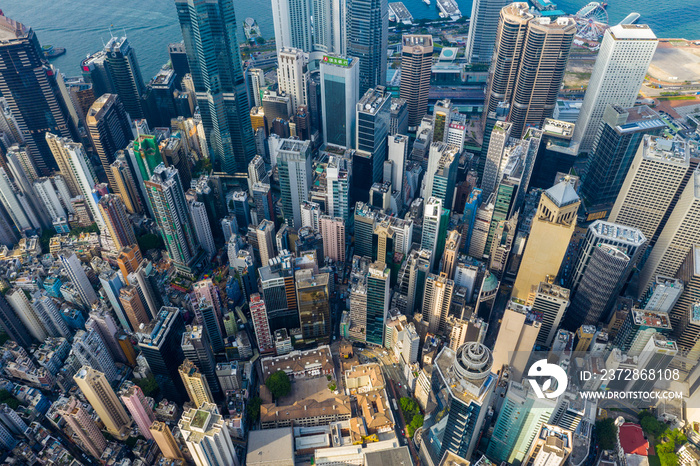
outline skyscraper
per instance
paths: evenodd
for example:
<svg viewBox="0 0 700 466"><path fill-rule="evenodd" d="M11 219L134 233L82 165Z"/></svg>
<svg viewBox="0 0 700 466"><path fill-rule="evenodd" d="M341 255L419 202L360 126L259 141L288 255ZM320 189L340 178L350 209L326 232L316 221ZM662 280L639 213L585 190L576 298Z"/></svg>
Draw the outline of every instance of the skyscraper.
<svg viewBox="0 0 700 466"><path fill-rule="evenodd" d="M523 460L529 448L543 424L548 422L554 413L557 404L555 400L537 398L529 387L512 380L508 382L505 398L498 414L494 431L486 451L488 457L500 462L514 463Z"/></svg>
<svg viewBox="0 0 700 466"><path fill-rule="evenodd" d="M310 141L301 141L289 139L283 139L279 148L277 158L282 205L287 226L297 229L302 227L301 214L301 204L308 199L308 194L312 182L311 157Z"/></svg>
<svg viewBox="0 0 700 466"><path fill-rule="evenodd" d="M433 46L432 35L402 35L400 96L407 102L408 110L408 130L417 128L421 120L427 111L428 97L432 64Z"/></svg>
<svg viewBox="0 0 700 466"><path fill-rule="evenodd" d="M115 194L120 196L126 208L129 213L143 213L145 200L143 200L141 190L136 186L137 180L136 176L132 171L127 162L125 155L123 151L118 151L115 161L111 164L110 168L117 187Z"/></svg>
<svg viewBox="0 0 700 466"><path fill-rule="evenodd" d="M177 269L185 273L191 273L189 268L194 262L197 257L199 247L196 239L193 225L177 169L160 164L155 170L150 180L145 182L146 190L151 204L156 212L156 221L160 229L170 257Z"/></svg>
<svg viewBox="0 0 700 466"><path fill-rule="evenodd" d="M481 186L482 192L487 196L496 190L500 181L499 174L502 174L502 162L505 149L511 137L511 132L513 127L512 123L499 121L495 123L492 129L488 145L488 150L485 161Z"/></svg>
<svg viewBox="0 0 700 466"><path fill-rule="evenodd" d="M136 423L142 436L152 440L153 436L150 430L151 425L156 421L155 415L141 388L137 385L130 385L127 389L120 393L120 398Z"/></svg>
<svg viewBox="0 0 700 466"><path fill-rule="evenodd" d="M130 285L120 289L119 296L119 300L130 323L133 330L137 332L141 324L147 324L150 322L151 318L150 314L146 311L145 304L143 303L136 287Z"/></svg>
<svg viewBox="0 0 700 466"><path fill-rule="evenodd" d="M570 290L553 284L548 282L540 282L532 304L532 312L541 316L541 326L537 338L536 343L546 347L550 347L557 332L566 310L569 306Z"/></svg>
<svg viewBox="0 0 700 466"><path fill-rule="evenodd" d="M311 23L312 13L312 0L272 0L272 12L275 40L278 56L283 48L294 48L308 53L313 51L313 41L312 32L313 28Z"/></svg>
<svg viewBox="0 0 700 466"><path fill-rule="evenodd" d="M189 204L189 209L196 238L198 243L207 254L209 261L213 258L216 253L216 248L211 227L209 221L204 203L197 201L191 201Z"/></svg>
<svg viewBox="0 0 700 466"><path fill-rule="evenodd" d="M354 147L359 150L372 153L371 182L375 183L382 182L383 168L384 162L387 158L387 150L391 99L391 95L382 85L367 90L357 104L356 142Z"/></svg>
<svg viewBox="0 0 700 466"><path fill-rule="evenodd" d="M545 118L552 117L558 92L562 81L573 39L576 32L576 22L571 18L561 17L554 21L547 17L537 17L529 12L529 6L524 2L510 4L501 10L494 55L494 61L489 74L489 81L484 108L484 115L497 110L500 105L509 105L508 119L513 125L512 136L520 138L527 126L541 126Z"/></svg>
<svg viewBox="0 0 700 466"><path fill-rule="evenodd" d="M0 325L8 336L14 341L26 349L31 345L33 335L29 331L23 320L19 319L13 308L8 303L3 295L0 299Z"/></svg>
<svg viewBox="0 0 700 466"><path fill-rule="evenodd" d="M649 288L657 275L666 276L676 276L693 247L700 244L700 196L700 171L696 170L691 176L659 235L657 241L643 267L639 277L638 297L642 296Z"/></svg>
<svg viewBox="0 0 700 466"><path fill-rule="evenodd" d="M32 337L41 342L45 340L48 335L39 317L29 301L23 290L19 288L13 288L6 293L5 297L15 314L22 322Z"/></svg>
<svg viewBox="0 0 700 466"><path fill-rule="evenodd" d="M75 381L85 397L98 415L100 419L109 433L119 438L124 438L128 433L128 429L131 425L132 421L107 380L104 374L88 366L84 366L74 376Z"/></svg>
<svg viewBox="0 0 700 466"><path fill-rule="evenodd" d="M182 336L182 340L181 345L183 353L187 361L191 361L196 366L207 381L208 390L218 394L221 390L219 382L216 376L216 362L214 352L212 351L211 340L206 329L201 326L187 326Z"/></svg>
<svg viewBox="0 0 700 466"><path fill-rule="evenodd" d="M539 464L546 464L549 466L565 466L574 448L573 432L556 425L543 424L537 433L524 461L522 464L532 465Z"/></svg>
<svg viewBox="0 0 700 466"><path fill-rule="evenodd" d="M345 262L346 241L345 234L345 219L323 215L320 219L320 228L323 239L324 253L325 257L329 258L335 261Z"/></svg>
<svg viewBox="0 0 700 466"><path fill-rule="evenodd" d="M480 343L468 342L455 351L445 346L434 361L434 382L445 402L445 415L447 419L441 444L433 443L429 448L438 449L433 456L441 459L447 450L463 458L470 458L477 444L497 379L496 375L492 373L493 358L488 348Z"/></svg>
<svg viewBox="0 0 700 466"><path fill-rule="evenodd" d="M542 193L537 211L534 218L517 277L512 292L513 297L526 301L533 290L541 281L545 281L547 275L556 276L563 260L576 225L576 217L580 201L570 181L564 180Z"/></svg>
<svg viewBox="0 0 700 466"><path fill-rule="evenodd" d="M367 300L366 323L366 342L377 345L383 345L385 324L389 309L390 291L389 269L382 259L371 264L368 269L367 280Z"/></svg>
<svg viewBox="0 0 700 466"><path fill-rule="evenodd" d="M673 141L654 136L645 135L632 163L612 209L608 220L613 223L638 228L653 246L654 238L663 227L662 222L682 184L687 180L686 176L690 169L690 155L685 141Z"/></svg>
<svg viewBox="0 0 700 466"><path fill-rule="evenodd" d="M421 239L421 247L430 251L430 271L435 270L435 268L440 262L444 248L449 217L449 210L443 208L442 200L434 197L429 197L424 208L423 229Z"/></svg>
<svg viewBox="0 0 700 466"><path fill-rule="evenodd" d="M166 398L177 403L182 403L188 398L183 384L178 372L179 367L185 359L181 346L182 335L185 331L185 326L178 308L162 307L157 317L153 319L150 323L137 331L136 336L140 340L138 344L160 388L161 394Z"/></svg>
<svg viewBox="0 0 700 466"><path fill-rule="evenodd" d="M213 403L213 398L206 379L196 366L188 359L185 359L183 363L179 368L179 373L191 402L198 407L205 403Z"/></svg>
<svg viewBox="0 0 700 466"><path fill-rule="evenodd" d="M592 251L586 268L582 275L577 287L572 289L573 296L565 322L568 329L574 331L582 325L595 325L601 321L607 321L607 315L615 302L632 265L630 257L622 250L609 244L600 243L595 245Z"/></svg>
<svg viewBox="0 0 700 466"><path fill-rule="evenodd" d="M275 233L274 222L267 220L262 220L256 229L256 233L258 244L258 249L260 253L261 262L263 265L267 265L270 259L276 257L275 246L274 248L275 238Z"/></svg>
<svg viewBox="0 0 700 466"><path fill-rule="evenodd" d="M586 211L593 214L600 213L605 214L611 209L619 193L640 144L645 134L659 135L667 125L656 112L646 106L640 106L629 108L625 108L615 105L608 105L603 112L596 135L591 147L586 170L582 180L581 194L585 200Z"/></svg>
<svg viewBox="0 0 700 466"><path fill-rule="evenodd" d="M363 96L367 90L376 86L384 86L386 82L388 38L388 0L347 0L345 5L346 23L347 53L352 56L359 58L359 77L360 81L359 92Z"/></svg>
<svg viewBox="0 0 700 466"><path fill-rule="evenodd" d="M604 112L608 104L617 105L621 107L632 107L636 100L640 88L650 64L659 41L648 25L632 24L618 24L605 31L587 89L574 132L573 140L579 143L579 152L588 152L592 147Z"/></svg>
<svg viewBox="0 0 700 466"><path fill-rule="evenodd" d="M251 320L253 321L253 325L257 342L261 353L269 353L274 351L275 347L270 330L268 318L265 303L259 293L251 294L250 303Z"/></svg>
<svg viewBox="0 0 700 466"><path fill-rule="evenodd" d="M197 409L192 408L184 412L178 424L179 429L192 456L196 466L206 466L231 465L237 462L237 458L226 423L220 414L216 405L212 403L205 403Z"/></svg>
<svg viewBox="0 0 700 466"><path fill-rule="evenodd" d="M184 460L182 453L168 425L159 421L154 421L149 429L153 438L158 446L164 458L169 459L175 459Z"/></svg>
<svg viewBox="0 0 700 466"><path fill-rule="evenodd" d="M291 99L291 106L292 113L296 112L298 107L308 105L307 95L308 63L308 56L301 49L285 47L278 51L278 86L280 91L286 93ZM303 0L297 3L310 3ZM280 0L280 2L285 2L288 0ZM296 0L290 0L290 2L296 2Z"/></svg>
<svg viewBox="0 0 700 466"><path fill-rule="evenodd" d="M320 65L322 130L325 144L333 144L350 148L355 145L356 104L360 98L359 83L359 68L358 59L352 56L324 55Z"/></svg>
<svg viewBox="0 0 700 466"><path fill-rule="evenodd" d="M422 320L428 323L428 332L435 334L441 333L446 330L447 317L451 306L454 289L454 281L448 278L444 272L439 275L428 274L425 284L422 307Z"/></svg>
<svg viewBox="0 0 700 466"><path fill-rule="evenodd" d="M68 339L72 338L72 333L69 329L63 317L61 312L56 304L48 295L45 290L37 290L32 295L32 305L37 315L41 320L49 336L56 337L62 337Z"/></svg>
<svg viewBox="0 0 700 466"><path fill-rule="evenodd" d="M96 100L90 108L86 116L86 125L91 139L109 182L110 188L115 193L119 193L119 186L110 167L115 160L117 151L125 148L133 137L130 125L130 120L118 94L104 94Z"/></svg>
<svg viewBox="0 0 700 466"><path fill-rule="evenodd" d="M494 344L493 359L493 370L500 374L505 365L509 367L512 380L520 382L525 372L528 360L533 349L540 330L541 324L536 318L529 307L521 305L511 301L505 311L498 330L498 335Z"/></svg>
<svg viewBox="0 0 700 466"><path fill-rule="evenodd" d="M99 427L88 411L84 408L81 402L75 397L71 397L68 402L64 405L60 411L62 417L78 438L83 448L95 458L100 458L107 446L107 442Z"/></svg>
<svg viewBox="0 0 700 466"><path fill-rule="evenodd" d="M126 36L121 37L111 37L105 46L105 64L116 94L120 97L126 112L134 119L142 119L146 117L143 105L142 97L146 90L135 52Z"/></svg>
<svg viewBox="0 0 700 466"><path fill-rule="evenodd" d="M5 16L0 16L0 27L4 31L2 43L0 43L0 92L6 100L9 108L41 174L47 176L58 167L46 143L46 133L53 133L64 137L77 139L77 131L69 115L67 104L61 96L55 70L47 62L35 33L32 29Z"/></svg>
<svg viewBox="0 0 700 466"><path fill-rule="evenodd" d="M403 193L404 191L405 166L408 158L409 138L410 137L400 134L388 136L388 160L392 162L392 173L391 177L392 189ZM403 195L401 197L403 200Z"/></svg>
<svg viewBox="0 0 700 466"><path fill-rule="evenodd" d="M117 249L121 249L127 246L131 246L137 248L137 240L131 223L127 215L124 204L119 196L112 194L107 194L101 198L98 203L98 207L104 220L111 237Z"/></svg>
<svg viewBox="0 0 700 466"><path fill-rule="evenodd" d="M577 289L587 269L593 253L596 247L601 244L607 244L615 247L623 252L629 257L632 267L636 264L642 252L647 240L640 230L631 227L627 227L609 222L598 220L589 225L587 229L586 235L580 245L578 254L571 273L567 282L567 286L573 291Z"/></svg>
<svg viewBox="0 0 700 466"><path fill-rule="evenodd" d="M314 274L312 269L302 269L295 273L297 299L302 335L305 341L329 342L331 333L331 322L329 296L329 273Z"/></svg>
<svg viewBox="0 0 700 466"><path fill-rule="evenodd" d="M77 289L82 301L88 309L98 300L97 296L86 274L80 261L75 254L67 251L65 251L59 254L59 258L73 284Z"/></svg>
<svg viewBox="0 0 700 466"><path fill-rule="evenodd" d="M237 26L233 0L219 0L202 3L195 0L176 0L176 6L203 124L205 135L214 163L228 173L245 172L248 164L255 154L255 144L250 120L248 96L243 75L237 36Z"/></svg>
<svg viewBox="0 0 700 466"><path fill-rule="evenodd" d="M422 197L426 199L433 197L441 200L443 205L447 209L451 209L454 192L461 149L451 145L441 142L433 142L430 147L427 171L423 181L423 186Z"/></svg>
<svg viewBox="0 0 700 466"><path fill-rule="evenodd" d="M508 0L475 0L472 5L472 9L470 17L470 24L465 53L465 56L469 64L490 64L493 56L494 44L496 39L499 21L499 16L501 9L507 5Z"/></svg>

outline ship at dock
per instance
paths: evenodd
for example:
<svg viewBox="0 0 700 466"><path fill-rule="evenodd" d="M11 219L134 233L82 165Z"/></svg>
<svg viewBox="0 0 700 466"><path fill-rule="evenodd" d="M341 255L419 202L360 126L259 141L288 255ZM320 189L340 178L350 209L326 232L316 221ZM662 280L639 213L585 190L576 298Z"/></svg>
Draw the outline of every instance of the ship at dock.
<svg viewBox="0 0 700 466"><path fill-rule="evenodd" d="M439 11L439 16L442 18L449 18L456 21L462 17L461 11L459 9L456 0L436 0L437 7Z"/></svg>
<svg viewBox="0 0 700 466"><path fill-rule="evenodd" d="M389 20L399 22L406 25L413 25L413 18L411 14L406 7L402 2L394 2L388 4L389 12Z"/></svg>

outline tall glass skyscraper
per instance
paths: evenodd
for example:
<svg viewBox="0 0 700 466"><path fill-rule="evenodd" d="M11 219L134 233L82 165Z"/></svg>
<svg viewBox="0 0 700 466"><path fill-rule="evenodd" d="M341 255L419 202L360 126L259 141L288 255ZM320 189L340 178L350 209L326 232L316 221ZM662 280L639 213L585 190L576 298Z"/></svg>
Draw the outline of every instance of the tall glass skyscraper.
<svg viewBox="0 0 700 466"><path fill-rule="evenodd" d="M348 0L346 4L346 18L347 54L359 58L360 95L364 95L367 90L378 85L386 85L388 34L388 0Z"/></svg>
<svg viewBox="0 0 700 466"><path fill-rule="evenodd" d="M237 27L233 0L215 0L204 2L193 0L175 0L178 15L205 133L215 166L231 174L247 172L247 166L255 154L255 142L250 120L248 96L242 69L237 36Z"/></svg>
<svg viewBox="0 0 700 466"><path fill-rule="evenodd" d="M7 101L8 106L31 153L38 169L42 175L49 175L58 168L46 141L46 134L51 133L77 140L77 132L69 115L66 103L61 96L56 77L56 72L46 61L37 37L32 29L5 16L0 16L0 92Z"/></svg>

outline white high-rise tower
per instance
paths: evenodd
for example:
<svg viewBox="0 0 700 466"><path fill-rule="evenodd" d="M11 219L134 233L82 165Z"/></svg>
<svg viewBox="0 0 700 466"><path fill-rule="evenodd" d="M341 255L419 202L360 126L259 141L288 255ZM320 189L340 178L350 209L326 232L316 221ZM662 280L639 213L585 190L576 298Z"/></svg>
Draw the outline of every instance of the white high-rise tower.
<svg viewBox="0 0 700 466"><path fill-rule="evenodd" d="M573 140L580 143L579 152L587 152L591 149L605 109L610 104L629 108L633 106L659 41L648 25L633 24L625 25L618 24L606 30L600 48L575 128Z"/></svg>

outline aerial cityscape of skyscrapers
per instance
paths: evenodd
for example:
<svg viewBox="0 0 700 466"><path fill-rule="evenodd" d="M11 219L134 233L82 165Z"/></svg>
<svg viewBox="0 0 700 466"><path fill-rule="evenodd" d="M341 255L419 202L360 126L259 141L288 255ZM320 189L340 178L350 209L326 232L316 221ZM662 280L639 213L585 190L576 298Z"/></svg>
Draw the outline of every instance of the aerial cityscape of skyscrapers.
<svg viewBox="0 0 700 466"><path fill-rule="evenodd" d="M428 18L414 3L379 0L270 0L272 37L264 37L256 19L239 17L235 0L173 0L168 7L179 28L173 42L160 44L168 59L152 77L141 71L154 64L130 37L151 27L146 23L110 35L102 44L94 31L57 23L54 27L95 47L72 68L55 66L65 49L42 42L32 24L35 5L13 19L0 12L0 460L11 465L201 466L419 466L611 466L700 465L700 40L656 37L659 21L634 12L617 24L609 20L607 3L591 2L575 13L548 1L473 0L469 17L456 0L436 0Z"/></svg>

